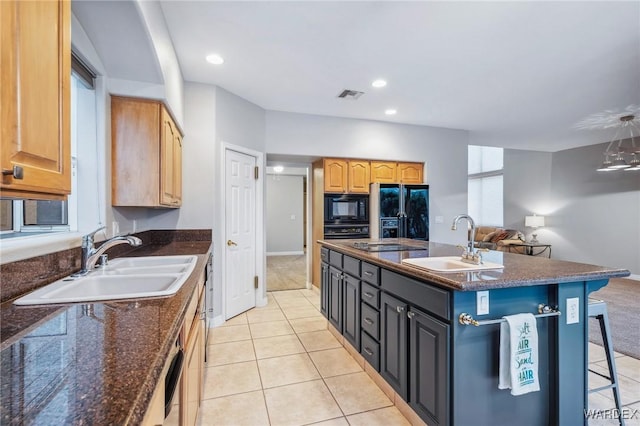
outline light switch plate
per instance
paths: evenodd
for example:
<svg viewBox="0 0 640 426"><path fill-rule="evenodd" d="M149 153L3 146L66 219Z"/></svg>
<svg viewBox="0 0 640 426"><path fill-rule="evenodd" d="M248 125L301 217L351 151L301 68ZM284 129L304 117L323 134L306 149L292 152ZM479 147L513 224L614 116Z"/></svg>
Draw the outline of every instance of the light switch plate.
<svg viewBox="0 0 640 426"><path fill-rule="evenodd" d="M118 235L120 231L119 228L119 222L117 221L113 221L112 224L112 236L114 236Z"/></svg>
<svg viewBox="0 0 640 426"><path fill-rule="evenodd" d="M476 311L477 315L485 315L489 314L489 291L478 291L477 294L477 307Z"/></svg>
<svg viewBox="0 0 640 426"><path fill-rule="evenodd" d="M579 298L568 298L566 301L566 312L567 324L572 324L579 323Z"/></svg>
<svg viewBox="0 0 640 426"><path fill-rule="evenodd" d="M442 216L436 216L435 219L435 223L442 224L440 223L444 223L444 217Z"/></svg>

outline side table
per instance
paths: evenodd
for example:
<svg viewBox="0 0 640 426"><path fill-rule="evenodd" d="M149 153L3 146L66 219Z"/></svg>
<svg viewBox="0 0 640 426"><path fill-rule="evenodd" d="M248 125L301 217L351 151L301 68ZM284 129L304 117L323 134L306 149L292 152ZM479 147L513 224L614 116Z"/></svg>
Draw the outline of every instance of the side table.
<svg viewBox="0 0 640 426"><path fill-rule="evenodd" d="M538 256L546 253L550 259L551 255L551 245L549 244L524 242L520 243L513 243L507 246L510 253L513 247L522 247L524 250L524 254L532 256ZM533 250L538 249L540 250Z"/></svg>

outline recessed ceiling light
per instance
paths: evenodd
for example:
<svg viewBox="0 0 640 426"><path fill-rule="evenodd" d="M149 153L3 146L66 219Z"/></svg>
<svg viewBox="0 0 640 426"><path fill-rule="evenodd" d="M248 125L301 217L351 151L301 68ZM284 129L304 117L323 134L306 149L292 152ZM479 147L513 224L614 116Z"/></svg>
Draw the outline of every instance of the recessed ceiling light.
<svg viewBox="0 0 640 426"><path fill-rule="evenodd" d="M274 166L273 168L274 172L279 173L283 172L284 168L283 166Z"/></svg>
<svg viewBox="0 0 640 426"><path fill-rule="evenodd" d="M397 110L395 109L386 109L385 112L386 115L395 115L397 112Z"/></svg>
<svg viewBox="0 0 640 426"><path fill-rule="evenodd" d="M224 63L224 60L220 55L216 54L211 54L206 56L206 61L210 63L215 65L219 65Z"/></svg>
<svg viewBox="0 0 640 426"><path fill-rule="evenodd" d="M385 80L381 79L377 79L372 82L372 86L378 88L384 87L388 84L387 83Z"/></svg>

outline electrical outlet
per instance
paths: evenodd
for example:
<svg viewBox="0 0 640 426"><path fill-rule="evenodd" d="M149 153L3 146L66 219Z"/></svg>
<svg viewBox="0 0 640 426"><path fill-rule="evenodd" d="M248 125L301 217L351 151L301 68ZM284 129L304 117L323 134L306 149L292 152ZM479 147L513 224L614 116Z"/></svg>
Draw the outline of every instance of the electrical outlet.
<svg viewBox="0 0 640 426"><path fill-rule="evenodd" d="M112 235L114 236L118 235L120 231L119 226L119 222L117 221L113 221L112 224Z"/></svg>
<svg viewBox="0 0 640 426"><path fill-rule="evenodd" d="M579 298L568 298L566 301L566 312L567 324L572 324L579 323Z"/></svg>
<svg viewBox="0 0 640 426"><path fill-rule="evenodd" d="M477 307L476 311L477 315L485 315L489 314L489 291L479 291L475 294L477 294Z"/></svg>
<svg viewBox="0 0 640 426"><path fill-rule="evenodd" d="M440 224L444 223L444 217L442 216L435 216L435 223Z"/></svg>
<svg viewBox="0 0 640 426"><path fill-rule="evenodd" d="M133 219L132 224L132 233L135 233L137 230L137 220L135 219Z"/></svg>
<svg viewBox="0 0 640 426"><path fill-rule="evenodd" d="M290 220L296 220L296 216L297 215L294 214L290 215Z"/></svg>

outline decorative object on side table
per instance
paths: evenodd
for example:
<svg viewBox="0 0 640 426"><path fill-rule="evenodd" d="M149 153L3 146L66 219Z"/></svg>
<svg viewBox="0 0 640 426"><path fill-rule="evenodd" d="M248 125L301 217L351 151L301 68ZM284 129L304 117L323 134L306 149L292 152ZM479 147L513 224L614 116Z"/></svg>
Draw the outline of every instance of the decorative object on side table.
<svg viewBox="0 0 640 426"><path fill-rule="evenodd" d="M530 227L534 229L534 233L532 233L532 237L529 243L538 243L536 230L540 227L545 227L545 216L539 216L534 214L533 216L525 216L525 227Z"/></svg>

